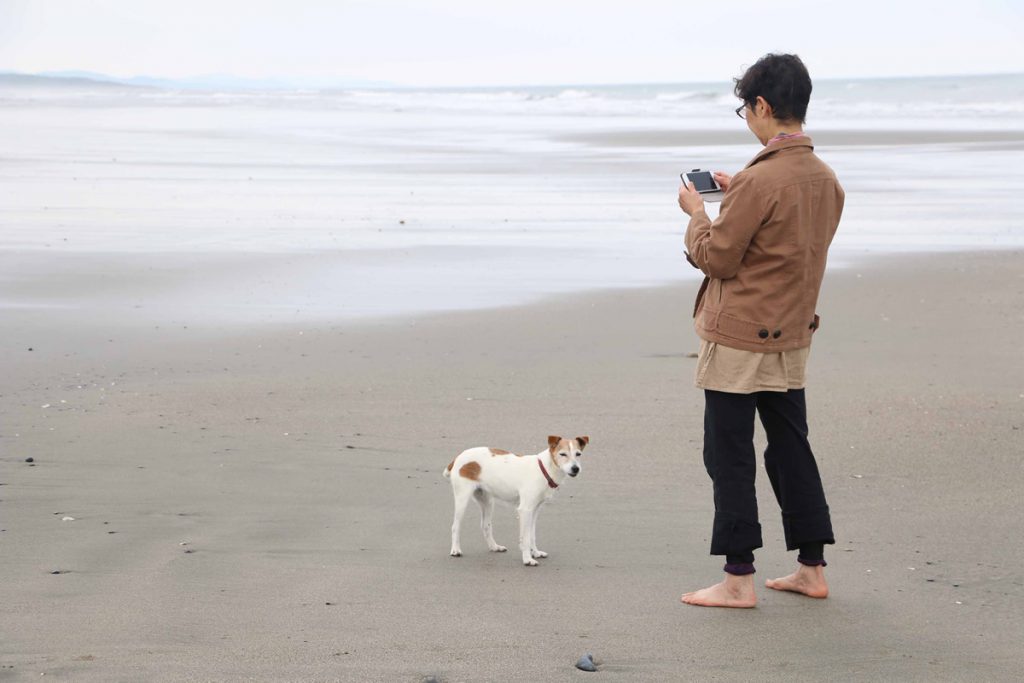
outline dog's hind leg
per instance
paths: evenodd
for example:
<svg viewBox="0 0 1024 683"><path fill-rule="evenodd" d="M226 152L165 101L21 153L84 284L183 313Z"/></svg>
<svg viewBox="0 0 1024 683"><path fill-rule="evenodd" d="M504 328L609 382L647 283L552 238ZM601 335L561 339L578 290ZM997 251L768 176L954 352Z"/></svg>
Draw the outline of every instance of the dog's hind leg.
<svg viewBox="0 0 1024 683"><path fill-rule="evenodd" d="M460 544L460 532L462 519L471 497L473 497L474 490L472 486L465 484L460 485L459 481L453 481L454 512L454 516L452 528L452 543L450 555L454 557L458 557L462 555Z"/></svg>
<svg viewBox="0 0 1024 683"><path fill-rule="evenodd" d="M491 552L506 552L507 548L496 543L493 535L492 520L494 505L493 497L481 489L478 489L474 495L481 508L481 528L486 542Z"/></svg>

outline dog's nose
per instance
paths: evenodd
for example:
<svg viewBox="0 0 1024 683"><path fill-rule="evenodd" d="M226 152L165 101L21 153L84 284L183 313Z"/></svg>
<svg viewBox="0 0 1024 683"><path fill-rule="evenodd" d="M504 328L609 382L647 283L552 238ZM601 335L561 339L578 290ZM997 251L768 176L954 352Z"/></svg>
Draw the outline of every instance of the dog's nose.
<svg viewBox="0 0 1024 683"><path fill-rule="evenodd" d="M570 475L574 477L578 474L580 469L578 465L573 465L570 471Z"/></svg>

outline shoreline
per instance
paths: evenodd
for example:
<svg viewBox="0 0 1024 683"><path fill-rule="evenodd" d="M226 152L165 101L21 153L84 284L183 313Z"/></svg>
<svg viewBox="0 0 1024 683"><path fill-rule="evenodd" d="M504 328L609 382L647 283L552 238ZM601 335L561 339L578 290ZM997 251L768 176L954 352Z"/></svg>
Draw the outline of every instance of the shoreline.
<svg viewBox="0 0 1024 683"><path fill-rule="evenodd" d="M884 127L869 127L817 128L812 124L806 125L807 133L819 148L876 146L895 147L926 145L963 144L969 149L996 142L1010 143L1014 149L1024 146L1024 130L1017 128L991 129L970 129L940 128L932 129ZM754 147L758 144L747 130L666 128L661 130L646 126L640 130L631 128L596 130L558 135L554 139L602 147L627 147L738 146Z"/></svg>
<svg viewBox="0 0 1024 683"><path fill-rule="evenodd" d="M631 283L571 282L557 287L538 285L531 291L514 282L507 288L481 289L461 297L455 290L463 284L455 279L429 290L406 293L414 280L395 280L391 297L366 291L364 297L380 296L378 303L363 297L364 310L344 311L332 297L330 272L354 266L379 276L366 284L384 288L383 276L395 273L404 258L428 262L428 254L442 254L453 263L475 259L494 269L493 254L510 252L507 248L472 245L441 245L395 249L362 249L282 253L209 251L147 252L0 250L0 262L6 293L0 311L14 317L64 316L67 322L87 326L127 325L138 328L181 325L238 330L297 326L375 325L459 312L502 310L548 303L567 297L643 289L673 288L700 281L702 275L683 260L668 259L658 272ZM1024 259L1024 248L1015 245L973 246L942 245L897 247L853 245L831 249L826 276L851 269L872 267L900 259L922 259L931 256L1020 254ZM296 286L295 281L311 283L308 288ZM564 249L566 257L580 252ZM321 292L319 300L308 291Z"/></svg>

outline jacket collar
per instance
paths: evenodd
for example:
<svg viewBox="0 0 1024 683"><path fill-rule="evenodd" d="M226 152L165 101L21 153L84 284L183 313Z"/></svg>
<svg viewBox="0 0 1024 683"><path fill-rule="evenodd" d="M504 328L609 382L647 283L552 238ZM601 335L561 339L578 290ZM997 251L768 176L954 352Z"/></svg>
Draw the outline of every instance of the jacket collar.
<svg viewBox="0 0 1024 683"><path fill-rule="evenodd" d="M765 147L749 161L745 168L749 168L759 162L782 151L794 148L805 147L813 150L813 142L810 137L806 135L802 137L785 140L780 141Z"/></svg>

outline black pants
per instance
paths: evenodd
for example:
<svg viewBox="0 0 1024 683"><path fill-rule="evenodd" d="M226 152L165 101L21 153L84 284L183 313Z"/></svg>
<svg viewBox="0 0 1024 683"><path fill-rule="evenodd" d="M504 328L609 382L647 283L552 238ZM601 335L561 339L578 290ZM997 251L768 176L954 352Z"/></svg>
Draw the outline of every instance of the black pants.
<svg viewBox="0 0 1024 683"><path fill-rule="evenodd" d="M766 470L781 511L787 549L796 550L802 545L834 542L829 512L816 462L809 444L804 389L785 392L757 392L749 395L706 390L704 461L714 489L715 515L710 554L750 558L742 561L753 562L753 550L763 546L755 492L756 457L754 447L754 414L756 409L767 435L768 445L764 454Z"/></svg>

